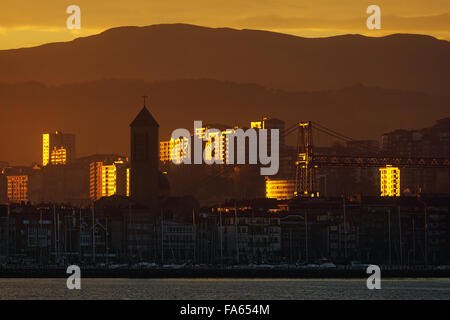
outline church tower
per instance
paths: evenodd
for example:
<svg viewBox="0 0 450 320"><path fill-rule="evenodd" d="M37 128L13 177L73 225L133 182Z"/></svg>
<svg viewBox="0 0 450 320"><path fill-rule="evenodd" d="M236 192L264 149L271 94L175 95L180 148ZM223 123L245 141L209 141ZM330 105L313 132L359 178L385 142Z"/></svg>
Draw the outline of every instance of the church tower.
<svg viewBox="0 0 450 320"><path fill-rule="evenodd" d="M159 125L150 113L146 107L144 98L144 106L137 116L130 124L131 147L130 188L130 198L137 203L149 206L155 209L157 204L157 199L159 192L158 182L159 168Z"/></svg>

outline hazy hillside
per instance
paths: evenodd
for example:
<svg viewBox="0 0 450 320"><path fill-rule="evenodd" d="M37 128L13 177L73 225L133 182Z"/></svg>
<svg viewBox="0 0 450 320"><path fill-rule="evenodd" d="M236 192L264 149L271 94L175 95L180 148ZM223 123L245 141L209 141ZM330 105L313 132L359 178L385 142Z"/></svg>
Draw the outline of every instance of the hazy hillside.
<svg viewBox="0 0 450 320"><path fill-rule="evenodd" d="M381 38L371 38L358 35L350 35L316 39L310 39L263 31L204 28L190 25L174 24L143 27L122 27L108 30L98 35L78 39L70 42L49 44L33 48L0 51L0 81L9 82L38 81L49 84L57 84L90 81L108 78L142 79L148 81L207 78L242 83L256 83L268 87L292 90L319 90L336 89L360 83L365 85L418 91L448 95L450 91L450 43L427 36L415 35L393 35Z"/></svg>
<svg viewBox="0 0 450 320"><path fill-rule="evenodd" d="M193 120L216 123L248 125L250 121L266 115L285 119L288 126L299 120L313 120L355 138L378 138L381 133L398 128L419 128L432 125L436 119L450 116L450 97L437 97L426 94L357 85L337 90L314 92L297 91L291 92L264 88L258 85L242 84L212 80L184 80L150 83L134 80L105 80L93 82L55 86L48 86L38 83L0 84L0 159L24 164L41 160L41 133L51 130L77 133L77 147L79 156L96 153L129 154L129 124L142 107L142 94L150 95L148 106L160 125L160 137L167 138L173 129L181 127L192 130ZM325 142L318 137L318 143Z"/></svg>

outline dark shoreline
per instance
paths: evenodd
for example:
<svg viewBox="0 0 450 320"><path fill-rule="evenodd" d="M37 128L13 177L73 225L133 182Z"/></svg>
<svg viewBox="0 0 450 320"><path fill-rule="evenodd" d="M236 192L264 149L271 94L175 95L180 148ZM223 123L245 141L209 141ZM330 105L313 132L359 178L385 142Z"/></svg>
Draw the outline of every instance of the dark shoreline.
<svg viewBox="0 0 450 320"><path fill-rule="evenodd" d="M258 270L250 270L246 269L240 270L218 269L150 269L139 270L121 269L116 270L100 269L81 269L81 277L86 278L191 278L260 278L264 279L271 278L279 279L283 278L302 279L327 279L331 278L352 279L367 279L369 276L365 270L350 270L346 269L328 270L300 270L296 269ZM0 272L0 278L66 278L70 275L66 273L66 269L2 269ZM450 270L381 270L381 276L384 278L450 278Z"/></svg>

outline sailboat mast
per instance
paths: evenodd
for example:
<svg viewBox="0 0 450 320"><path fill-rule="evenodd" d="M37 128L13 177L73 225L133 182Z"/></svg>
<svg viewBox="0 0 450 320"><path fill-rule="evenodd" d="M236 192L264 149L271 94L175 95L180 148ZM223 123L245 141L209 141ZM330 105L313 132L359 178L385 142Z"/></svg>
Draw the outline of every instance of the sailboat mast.
<svg viewBox="0 0 450 320"><path fill-rule="evenodd" d="M193 261L194 265L196 261L196 243L197 245L196 238L196 227L195 214L195 210L193 207L192 214L193 226L194 238L193 255Z"/></svg>
<svg viewBox="0 0 450 320"><path fill-rule="evenodd" d="M93 205L91 210L92 214L92 252L93 262L95 265L95 214Z"/></svg>
<svg viewBox="0 0 450 320"><path fill-rule="evenodd" d="M57 260L57 236L56 231L57 233L56 222L56 208L54 203L53 208L53 215L54 233L54 245L55 259L55 263Z"/></svg>
<svg viewBox="0 0 450 320"><path fill-rule="evenodd" d="M235 224L236 242L236 259L238 266L239 264L239 253L238 230L237 212L236 203L235 204L234 212L235 216Z"/></svg>
<svg viewBox="0 0 450 320"><path fill-rule="evenodd" d="M163 209L161 209L161 253L162 265L164 265L164 220Z"/></svg>

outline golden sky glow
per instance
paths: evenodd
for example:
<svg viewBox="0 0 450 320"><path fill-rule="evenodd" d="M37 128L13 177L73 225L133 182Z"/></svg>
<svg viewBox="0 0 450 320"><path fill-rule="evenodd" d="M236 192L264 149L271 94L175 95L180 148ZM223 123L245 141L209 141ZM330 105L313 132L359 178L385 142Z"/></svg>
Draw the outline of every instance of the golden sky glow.
<svg viewBox="0 0 450 320"><path fill-rule="evenodd" d="M441 39L450 40L450 0L379 0L373 1L351 0L128 0L124 1L108 0L0 0L0 49L6 49L31 46L49 42L66 41L79 37L98 33L109 28L126 25L135 25L140 26L163 23L187 23L212 27L225 27L269 30L309 37L320 37L351 33L356 33L374 36L396 33L411 33L428 34ZM366 7L372 4L380 5L382 30L378 31L369 31L366 27ZM66 8L73 3L81 7L81 30L73 31L66 29Z"/></svg>

